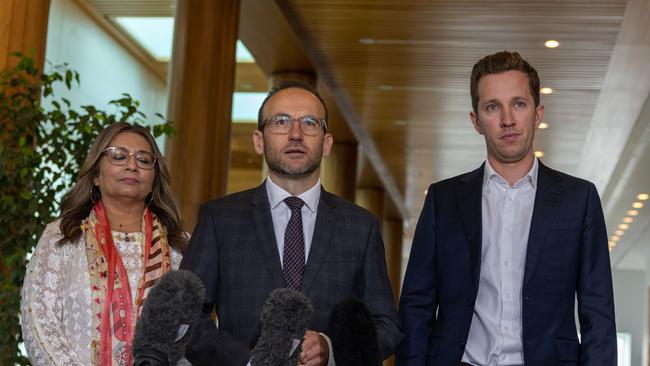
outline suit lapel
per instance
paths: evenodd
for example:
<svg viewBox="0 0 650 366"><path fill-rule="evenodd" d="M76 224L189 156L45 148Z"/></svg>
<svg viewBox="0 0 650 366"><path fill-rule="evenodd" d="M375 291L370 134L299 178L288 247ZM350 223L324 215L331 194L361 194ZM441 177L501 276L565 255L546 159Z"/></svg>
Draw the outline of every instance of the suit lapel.
<svg viewBox="0 0 650 366"><path fill-rule="evenodd" d="M525 286L532 274L538 261L543 248L544 240L561 202L563 191L558 181L559 179L551 170L539 162L537 188L532 218L531 222L528 242L523 285Z"/></svg>
<svg viewBox="0 0 650 366"><path fill-rule="evenodd" d="M482 237L481 235L482 213L482 188L484 165L479 168L479 169L464 175L459 178L463 184L459 188L457 192L458 207L459 207L462 224L468 242L471 262L472 277L476 289L478 285L480 270L481 246Z"/></svg>
<svg viewBox="0 0 650 366"><path fill-rule="evenodd" d="M284 277L279 256L270 208L269 200L267 195L265 182L255 190L251 203L250 215L252 223L257 239L258 247L262 252L265 264L274 284L274 288L279 288L284 287Z"/></svg>
<svg viewBox="0 0 650 366"><path fill-rule="evenodd" d="M306 266L301 285L301 290L304 294L308 294L317 276L331 242L335 228L335 221L333 209L335 207L330 194L321 188L321 194L317 210L317 213L311 245Z"/></svg>

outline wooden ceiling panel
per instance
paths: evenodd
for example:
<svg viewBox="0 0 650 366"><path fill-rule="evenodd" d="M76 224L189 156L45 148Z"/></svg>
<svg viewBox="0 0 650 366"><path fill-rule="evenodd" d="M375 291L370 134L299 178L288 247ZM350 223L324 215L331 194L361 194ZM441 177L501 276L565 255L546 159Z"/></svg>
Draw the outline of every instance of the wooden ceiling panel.
<svg viewBox="0 0 650 366"><path fill-rule="evenodd" d="M88 0L98 11L108 17L126 16L139 17L169 17L173 16L176 2L175 0Z"/></svg>
<svg viewBox="0 0 650 366"><path fill-rule="evenodd" d="M541 97L547 111L545 119L552 127L538 132L537 148L545 151L545 161L554 166L562 165L575 172L585 140L585 136L602 87L624 14L626 2L622 0L578 1L459 1L319 0L294 0L288 2L300 19L310 39L323 57L336 83L345 90L363 125L372 138L406 200L411 216L416 216L422 204L422 191L432 181L446 178L477 166L485 157L484 141L473 131L468 115L471 108L469 93L469 77L473 64L484 55L505 49L518 51L538 70L543 86L551 86L556 92ZM546 39L559 39L562 45L557 49L547 49L542 45Z"/></svg>

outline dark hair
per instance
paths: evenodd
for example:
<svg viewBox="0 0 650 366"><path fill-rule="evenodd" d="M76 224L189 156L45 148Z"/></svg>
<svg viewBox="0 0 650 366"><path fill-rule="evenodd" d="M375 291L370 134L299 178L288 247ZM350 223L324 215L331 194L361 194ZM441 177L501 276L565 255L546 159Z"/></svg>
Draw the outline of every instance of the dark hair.
<svg viewBox="0 0 650 366"><path fill-rule="evenodd" d="M540 102L540 82L537 72L527 61L522 58L518 52L502 51L484 57L473 66L470 82L470 87L472 106L475 113L478 113L478 103L479 99L478 90L478 85L481 78L487 75L499 73L512 70L520 71L528 75L529 83L529 89L534 99L535 107L539 106Z"/></svg>
<svg viewBox="0 0 650 366"><path fill-rule="evenodd" d="M89 214L94 205L91 196L94 185L93 180L99 173L99 167L103 152L115 137L122 133L129 132L135 133L145 138L149 144L153 152L157 156L152 193L152 200L148 207L156 214L167 233L169 244L182 252L187 244L187 237L182 229L180 215L177 205L170 188L170 175L164 159L153 137L147 129L141 126L120 122L108 126L102 130L92 145L84 162L78 174L77 180L71 189L64 196L61 203L61 216L60 229L63 237L57 244L62 244L75 241L82 235L81 223Z"/></svg>
<svg viewBox="0 0 650 366"><path fill-rule="evenodd" d="M325 119L326 123L324 125L325 132L327 132L328 111L326 105L324 101L316 89L304 82L300 81L289 80L281 83L277 86L271 89L262 103L259 109L258 114L258 130L262 131L264 127L264 122L263 111L265 106L272 96L282 90L293 88L303 89L309 92L318 98L324 109L325 113Z"/></svg>

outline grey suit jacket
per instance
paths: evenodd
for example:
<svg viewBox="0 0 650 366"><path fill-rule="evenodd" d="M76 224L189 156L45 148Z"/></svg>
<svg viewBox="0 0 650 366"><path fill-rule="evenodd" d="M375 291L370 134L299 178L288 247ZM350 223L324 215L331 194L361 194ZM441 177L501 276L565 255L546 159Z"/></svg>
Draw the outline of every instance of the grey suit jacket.
<svg viewBox="0 0 650 366"><path fill-rule="evenodd" d="M208 202L201 207L198 222L181 265L181 269L189 269L199 276L206 287L205 315L215 308L219 321L219 332L225 332L248 345L256 333L262 306L273 289L285 286L274 232L270 206L265 185L256 188L234 194ZM393 353L402 337L386 269L383 243L379 232L378 219L367 211L323 190L320 199L311 247L300 290L311 300L314 308L310 329L328 334L327 320L332 308L346 297L354 296L363 300L371 311L376 325L380 350L384 358ZM195 334L189 360L197 364L219 364L209 360L216 355L212 351L216 337L214 326L203 324Z"/></svg>

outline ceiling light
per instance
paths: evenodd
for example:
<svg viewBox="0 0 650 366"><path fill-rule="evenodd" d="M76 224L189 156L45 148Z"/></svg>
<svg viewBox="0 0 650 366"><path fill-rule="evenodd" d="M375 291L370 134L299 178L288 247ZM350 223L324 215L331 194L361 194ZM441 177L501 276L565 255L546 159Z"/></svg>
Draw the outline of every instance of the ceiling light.
<svg viewBox="0 0 650 366"><path fill-rule="evenodd" d="M650 199L650 195L646 193L642 193L638 195L637 198L638 199L642 201L648 200L649 197Z"/></svg>
<svg viewBox="0 0 650 366"><path fill-rule="evenodd" d="M626 213L630 216L637 216L639 212L636 210L630 210Z"/></svg>
<svg viewBox="0 0 650 366"><path fill-rule="evenodd" d="M635 220L631 217L626 217L621 220L625 223L631 223Z"/></svg>
<svg viewBox="0 0 650 366"><path fill-rule="evenodd" d="M615 235L612 235L610 239L610 240L614 242L618 242L620 239L620 237Z"/></svg>
<svg viewBox="0 0 650 366"><path fill-rule="evenodd" d="M560 43L556 40L548 40L543 44L548 48L555 48L559 47Z"/></svg>
<svg viewBox="0 0 650 366"><path fill-rule="evenodd" d="M620 224L619 223L618 228L622 230L626 230L629 229L629 225L627 224Z"/></svg>
<svg viewBox="0 0 650 366"><path fill-rule="evenodd" d="M539 126L537 127L540 129L547 129L549 126L549 124L545 122L541 122Z"/></svg>
<svg viewBox="0 0 650 366"><path fill-rule="evenodd" d="M544 152L540 150L538 150L534 152L534 155L539 158L543 157L544 156Z"/></svg>
<svg viewBox="0 0 650 366"><path fill-rule="evenodd" d="M633 208L639 209L644 207L644 204L641 202L634 202L632 205Z"/></svg>
<svg viewBox="0 0 650 366"><path fill-rule="evenodd" d="M549 87L542 87L540 90L541 93L544 94L549 94L553 93L553 89Z"/></svg>
<svg viewBox="0 0 650 366"><path fill-rule="evenodd" d="M622 230L616 230L614 233L615 235L620 236L624 235L624 231Z"/></svg>

